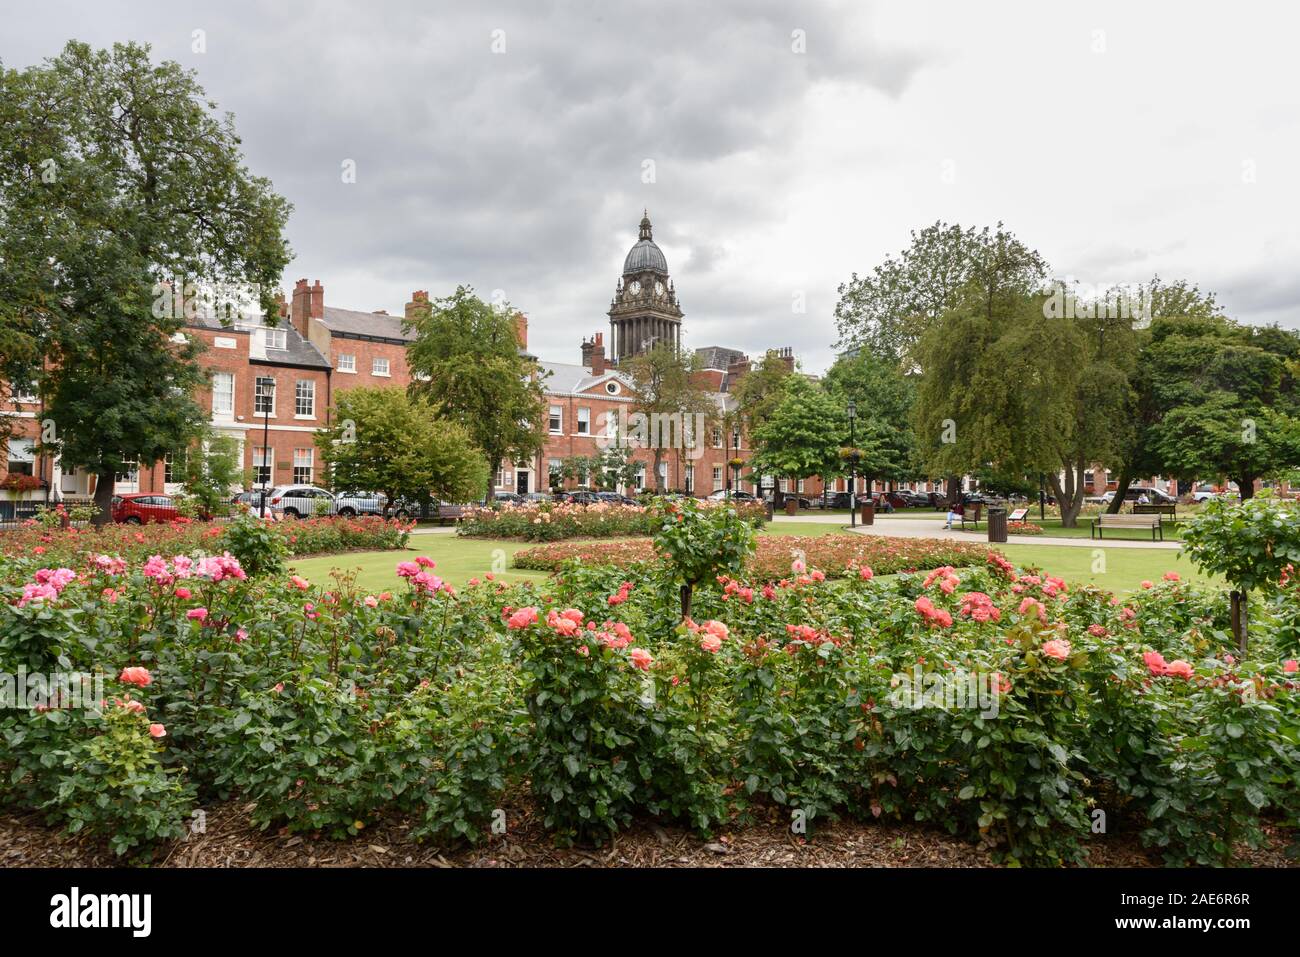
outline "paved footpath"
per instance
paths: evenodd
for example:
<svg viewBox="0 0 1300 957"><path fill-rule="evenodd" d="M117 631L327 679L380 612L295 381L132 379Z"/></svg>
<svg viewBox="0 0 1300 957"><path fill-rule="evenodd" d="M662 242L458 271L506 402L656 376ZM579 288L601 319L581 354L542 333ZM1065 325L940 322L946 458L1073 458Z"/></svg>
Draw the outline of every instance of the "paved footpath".
<svg viewBox="0 0 1300 957"><path fill-rule="evenodd" d="M987 531L965 531L958 529L944 529L942 515L934 518L880 518L871 526L860 525L850 530L862 534L909 538L933 538L987 543ZM1103 539L1039 536L1024 536L1010 535L1008 544L1041 545L1055 545L1090 548L1107 547L1176 550L1181 549L1181 543L1168 541L1164 542L1135 539ZM773 524L783 524L793 522L821 522L845 525L848 516L822 513L815 511L801 511L797 516L776 515Z"/></svg>

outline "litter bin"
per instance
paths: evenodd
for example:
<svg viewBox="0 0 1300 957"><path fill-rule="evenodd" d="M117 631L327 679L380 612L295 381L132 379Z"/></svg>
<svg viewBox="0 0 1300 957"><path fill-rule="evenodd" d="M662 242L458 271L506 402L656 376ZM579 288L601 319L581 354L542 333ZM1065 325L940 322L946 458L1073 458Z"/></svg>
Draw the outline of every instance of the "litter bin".
<svg viewBox="0 0 1300 957"><path fill-rule="evenodd" d="M798 498L787 498L785 501L785 513L792 516L797 514L799 503Z"/></svg>
<svg viewBox="0 0 1300 957"><path fill-rule="evenodd" d="M870 500L861 503L860 510L861 525L869 526L874 524L874 514L875 510L874 505Z"/></svg>
<svg viewBox="0 0 1300 957"><path fill-rule="evenodd" d="M1008 539L1007 524L1007 512L1005 508L995 506L989 508L987 515L988 533L988 542L993 543L1006 543Z"/></svg>
<svg viewBox="0 0 1300 957"><path fill-rule="evenodd" d="M765 513L767 522L772 522L774 515L774 507L773 503L770 499L764 501Z"/></svg>

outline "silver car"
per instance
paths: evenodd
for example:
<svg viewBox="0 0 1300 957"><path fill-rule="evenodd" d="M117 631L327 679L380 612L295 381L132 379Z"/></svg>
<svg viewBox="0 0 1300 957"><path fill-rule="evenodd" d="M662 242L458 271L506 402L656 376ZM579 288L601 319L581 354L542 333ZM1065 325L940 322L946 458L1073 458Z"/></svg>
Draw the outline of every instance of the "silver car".
<svg viewBox="0 0 1300 957"><path fill-rule="evenodd" d="M310 485L295 484L275 486L270 492L266 504L270 511L285 518L308 518L320 515L333 515L338 511L334 496L329 491Z"/></svg>

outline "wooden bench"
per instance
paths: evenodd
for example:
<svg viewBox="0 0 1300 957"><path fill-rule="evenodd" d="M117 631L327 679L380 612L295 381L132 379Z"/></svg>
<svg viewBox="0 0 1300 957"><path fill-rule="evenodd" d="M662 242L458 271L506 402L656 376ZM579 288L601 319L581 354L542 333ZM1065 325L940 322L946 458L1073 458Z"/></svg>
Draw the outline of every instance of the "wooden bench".
<svg viewBox="0 0 1300 957"><path fill-rule="evenodd" d="M1160 515L1126 514L1115 514L1103 513L1093 520L1091 528L1091 538L1104 538L1104 529L1128 528L1145 529L1151 529L1153 542L1158 538L1163 542L1163 531Z"/></svg>
<svg viewBox="0 0 1300 957"><path fill-rule="evenodd" d="M960 525L963 530L969 522L977 531L980 520L980 513L983 506L980 504L969 504L964 506L963 512L960 518ZM973 515L969 514L973 511Z"/></svg>
<svg viewBox="0 0 1300 957"><path fill-rule="evenodd" d="M1132 508L1132 513L1139 515L1155 514L1162 515L1168 515L1176 521L1176 504L1172 503L1135 503Z"/></svg>

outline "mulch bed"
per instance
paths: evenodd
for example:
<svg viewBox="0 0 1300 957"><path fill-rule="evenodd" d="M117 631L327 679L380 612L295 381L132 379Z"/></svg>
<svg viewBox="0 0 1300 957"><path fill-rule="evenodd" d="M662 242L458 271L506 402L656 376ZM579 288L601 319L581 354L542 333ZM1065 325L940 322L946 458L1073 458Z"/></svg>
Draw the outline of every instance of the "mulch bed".
<svg viewBox="0 0 1300 957"><path fill-rule="evenodd" d="M338 841L275 830L259 831L248 824L247 806L232 802L206 808L205 831L158 850L152 860L122 861L98 841L64 835L33 818L0 814L0 867L110 867L133 863L167 867L650 867L922 867L971 868L995 866L986 850L953 838L936 828L893 823L846 821L818 826L810 840L794 835L773 810L771 819L702 839L688 830L641 820L604 847L557 848L526 806L505 807L508 831L478 846L453 849L410 841L403 821L378 822L355 839ZM1160 856L1143 850L1133 833L1100 837L1091 842L1090 867L1160 867ZM1256 867L1297 867L1300 862L1286 858L1285 850L1297 837L1286 829L1270 826L1268 843L1256 852L1242 847L1239 862Z"/></svg>

